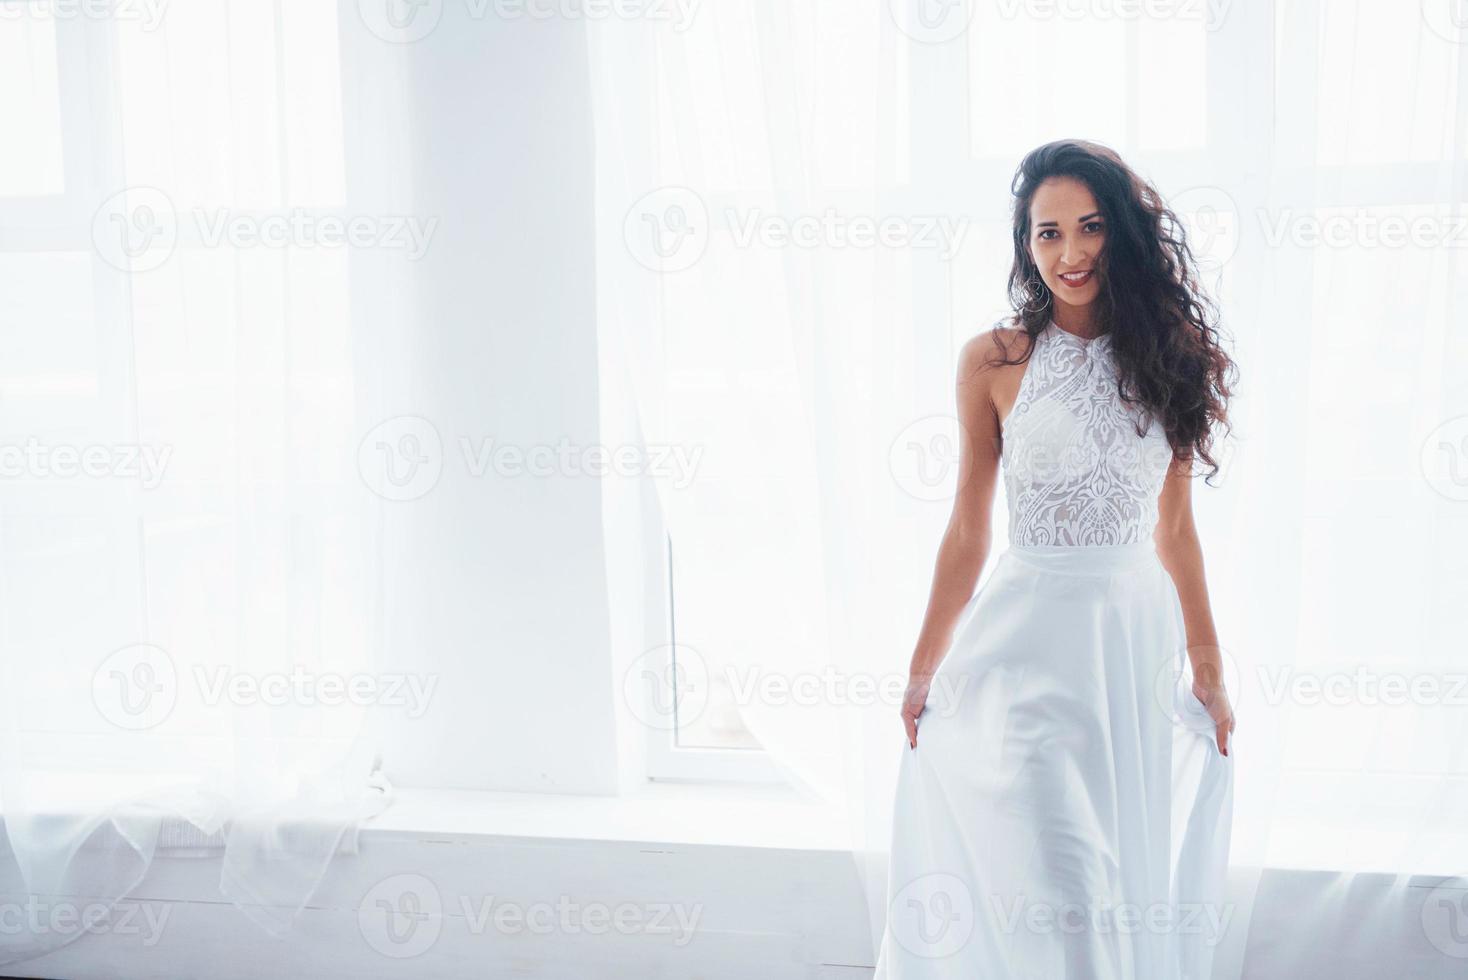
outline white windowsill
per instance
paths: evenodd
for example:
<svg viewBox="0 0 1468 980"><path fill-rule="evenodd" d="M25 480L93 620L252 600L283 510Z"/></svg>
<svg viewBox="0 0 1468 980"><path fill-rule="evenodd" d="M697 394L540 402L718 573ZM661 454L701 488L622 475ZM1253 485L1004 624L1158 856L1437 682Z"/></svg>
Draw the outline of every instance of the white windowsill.
<svg viewBox="0 0 1468 980"><path fill-rule="evenodd" d="M844 851L847 838L832 810L779 787L718 783L650 781L643 790L631 795L608 796L398 788L388 809L362 825L361 834L367 840L384 834L460 838L485 837L536 838L755 847L819 851Z"/></svg>

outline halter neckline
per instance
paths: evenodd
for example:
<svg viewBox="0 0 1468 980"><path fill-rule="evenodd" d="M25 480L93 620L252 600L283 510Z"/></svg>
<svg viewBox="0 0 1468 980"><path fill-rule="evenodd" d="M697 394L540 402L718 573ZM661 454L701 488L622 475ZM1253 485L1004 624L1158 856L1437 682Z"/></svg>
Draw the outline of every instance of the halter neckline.
<svg viewBox="0 0 1468 980"><path fill-rule="evenodd" d="M1083 338L1060 327L1052 318L1047 325L1047 330L1063 340L1067 340L1076 345L1087 349L1095 345L1103 343L1109 345L1110 341L1109 333L1099 335L1093 338Z"/></svg>

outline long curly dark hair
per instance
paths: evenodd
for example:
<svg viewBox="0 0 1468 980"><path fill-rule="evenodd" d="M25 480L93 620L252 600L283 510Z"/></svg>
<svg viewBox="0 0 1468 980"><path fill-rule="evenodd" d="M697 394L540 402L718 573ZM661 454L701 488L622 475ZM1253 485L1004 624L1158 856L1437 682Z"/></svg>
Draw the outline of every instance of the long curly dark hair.
<svg viewBox="0 0 1468 980"><path fill-rule="evenodd" d="M1237 373L1236 365L1220 346L1216 304L1203 292L1182 224L1156 191L1106 146L1083 140L1060 140L1033 149L1020 163L1012 184L1014 258L1008 281L1009 301L1015 312L1011 324L1029 335L1024 353L1005 364L1024 363L1053 315L1053 298L1029 252L1030 206L1038 187L1049 177L1071 177L1087 185L1105 221L1106 235L1097 263L1101 286L1093 310L1098 333L1110 333L1122 400L1141 405L1162 424L1176 460L1206 463L1208 481L1221 470L1211 453L1216 435L1228 433L1227 405ZM1139 436L1145 432L1146 417L1138 422Z"/></svg>

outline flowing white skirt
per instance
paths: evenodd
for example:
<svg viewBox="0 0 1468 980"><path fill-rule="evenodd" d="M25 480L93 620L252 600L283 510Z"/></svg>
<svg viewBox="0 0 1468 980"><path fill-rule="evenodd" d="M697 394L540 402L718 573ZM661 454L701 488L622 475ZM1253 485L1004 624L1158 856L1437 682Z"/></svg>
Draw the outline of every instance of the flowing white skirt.
<svg viewBox="0 0 1468 980"><path fill-rule="evenodd" d="M1200 980L1210 974L1213 951L1229 921L1223 893L1232 811L1232 763L1218 752L1212 724L1191 689L1181 608L1174 585L1150 542L1100 547L1009 547L959 620L951 648L935 675L913 750L902 735L889 869L887 918L875 980L1126 978L1130 980Z"/></svg>

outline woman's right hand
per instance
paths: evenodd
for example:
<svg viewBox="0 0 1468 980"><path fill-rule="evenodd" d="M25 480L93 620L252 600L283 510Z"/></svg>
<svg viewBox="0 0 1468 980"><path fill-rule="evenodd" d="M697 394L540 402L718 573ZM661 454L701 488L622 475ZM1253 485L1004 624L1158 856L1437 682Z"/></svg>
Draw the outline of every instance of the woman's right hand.
<svg viewBox="0 0 1468 980"><path fill-rule="evenodd" d="M917 735L917 722L925 708L932 677L913 676L909 681L902 703L901 714L911 748L915 748Z"/></svg>

